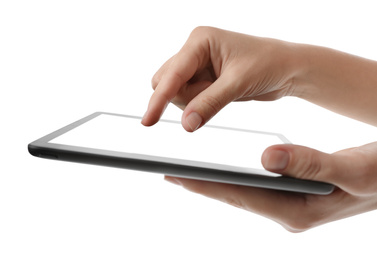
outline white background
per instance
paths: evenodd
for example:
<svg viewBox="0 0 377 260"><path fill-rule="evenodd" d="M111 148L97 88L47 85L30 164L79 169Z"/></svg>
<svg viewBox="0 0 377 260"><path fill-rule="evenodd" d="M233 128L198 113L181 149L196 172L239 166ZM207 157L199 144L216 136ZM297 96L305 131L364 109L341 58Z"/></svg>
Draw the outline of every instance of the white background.
<svg viewBox="0 0 377 260"><path fill-rule="evenodd" d="M98 111L143 115L151 92L150 79L159 66L182 46L192 29L199 25L209 25L244 33L326 46L377 60L376 14L373 1L118 1L39 1L2 0L0 4L0 91L1 120L0 135L0 259L249 259L253 257L260 259L316 259L320 258L375 259L375 241L377 212L371 212L322 226L300 234L291 234L274 222L256 215L186 191L164 181L162 175L36 159L27 153L27 144L37 138L86 115ZM296 98L286 98L275 102L253 102L232 104L212 120L212 124L284 133L292 142L329 152L374 141L376 137L376 128L337 115ZM180 120L181 111L170 105L164 118Z"/></svg>

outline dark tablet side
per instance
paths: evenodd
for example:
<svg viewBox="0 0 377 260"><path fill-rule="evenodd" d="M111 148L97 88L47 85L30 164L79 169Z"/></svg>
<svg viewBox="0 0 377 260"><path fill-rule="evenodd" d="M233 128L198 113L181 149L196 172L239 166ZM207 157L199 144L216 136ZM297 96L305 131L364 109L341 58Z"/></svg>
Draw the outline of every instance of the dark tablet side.
<svg viewBox="0 0 377 260"><path fill-rule="evenodd" d="M72 162L83 163L158 173L179 177L249 186L297 192L326 195L333 191L334 186L330 184L286 177L265 171L260 164L260 156L264 149L273 144L289 142L285 137L279 134L212 126L205 126L195 133L188 133L183 130L179 122L167 120L163 120L155 126L147 128L140 124L141 117L128 116L110 113L98 112L90 115L41 138L29 144L28 149L31 154L38 157Z"/></svg>

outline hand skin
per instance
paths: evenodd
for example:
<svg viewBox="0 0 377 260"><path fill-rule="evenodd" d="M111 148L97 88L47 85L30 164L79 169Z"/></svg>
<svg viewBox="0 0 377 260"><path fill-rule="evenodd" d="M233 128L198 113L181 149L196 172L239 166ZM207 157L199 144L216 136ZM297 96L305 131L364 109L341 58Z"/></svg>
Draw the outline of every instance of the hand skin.
<svg viewBox="0 0 377 260"><path fill-rule="evenodd" d="M342 114L377 126L377 62L365 59L323 47L291 43L272 39L255 37L208 27L199 27L193 31L182 49L162 66L152 79L152 86L155 90L150 100L147 111L141 123L149 127L158 121L167 105L171 102L183 109L182 124L187 131L196 131L207 122L226 105L233 101L262 100L260 101L275 100L285 96L296 96ZM372 210L377 209L377 142L358 147L328 154L305 147L293 145L278 145L267 148L262 157L263 166L270 171L298 178L328 182L338 186L332 194L325 196L303 194L178 178L165 176L166 180L180 185L189 190L259 214L278 222L289 231L300 232L322 224Z"/></svg>

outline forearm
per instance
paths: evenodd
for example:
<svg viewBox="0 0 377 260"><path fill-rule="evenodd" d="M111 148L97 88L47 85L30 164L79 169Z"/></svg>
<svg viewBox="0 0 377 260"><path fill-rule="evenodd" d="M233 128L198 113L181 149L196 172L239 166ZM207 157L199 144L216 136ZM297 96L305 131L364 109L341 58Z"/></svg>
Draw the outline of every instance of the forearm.
<svg viewBox="0 0 377 260"><path fill-rule="evenodd" d="M377 62L326 48L307 45L298 45L297 51L299 62L296 64L300 67L299 72L294 79L293 94L294 95L343 115L377 126Z"/></svg>

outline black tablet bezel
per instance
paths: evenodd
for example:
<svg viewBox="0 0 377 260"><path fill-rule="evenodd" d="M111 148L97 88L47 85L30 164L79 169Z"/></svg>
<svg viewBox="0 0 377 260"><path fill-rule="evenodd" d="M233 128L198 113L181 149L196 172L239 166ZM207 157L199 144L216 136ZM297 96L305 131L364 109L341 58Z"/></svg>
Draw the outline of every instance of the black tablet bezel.
<svg viewBox="0 0 377 260"><path fill-rule="evenodd" d="M125 117L140 118L138 117L102 112L96 112L45 136L29 144L28 147L29 153L37 157L73 162L113 167L150 172L159 173L171 176L225 183L280 190L325 195L329 194L333 191L334 186L330 184L281 176L275 177L225 170L203 167L194 166L179 160L162 160L162 158L157 159L152 156L138 155L121 152L82 147L52 143L50 141L63 134L85 123L102 114ZM276 133L283 142L290 142L283 136Z"/></svg>

